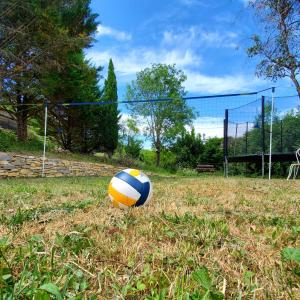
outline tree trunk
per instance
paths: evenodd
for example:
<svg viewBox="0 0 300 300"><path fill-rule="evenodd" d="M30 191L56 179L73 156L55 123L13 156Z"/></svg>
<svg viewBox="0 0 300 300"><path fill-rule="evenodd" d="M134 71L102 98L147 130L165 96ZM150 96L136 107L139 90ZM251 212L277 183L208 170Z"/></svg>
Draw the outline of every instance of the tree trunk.
<svg viewBox="0 0 300 300"><path fill-rule="evenodd" d="M295 75L293 74L292 73L291 78L296 88L299 98L300 98L300 85L298 80L297 80Z"/></svg>
<svg viewBox="0 0 300 300"><path fill-rule="evenodd" d="M156 166L159 167L160 165L161 154L161 150L160 149L158 150L157 148L156 153Z"/></svg>
<svg viewBox="0 0 300 300"><path fill-rule="evenodd" d="M113 155L113 151L109 150L106 152L110 160L111 158L112 160Z"/></svg>
<svg viewBox="0 0 300 300"><path fill-rule="evenodd" d="M25 111L20 110L17 114L17 137L19 141L23 141L27 140L28 134L27 128L28 118L27 112Z"/></svg>

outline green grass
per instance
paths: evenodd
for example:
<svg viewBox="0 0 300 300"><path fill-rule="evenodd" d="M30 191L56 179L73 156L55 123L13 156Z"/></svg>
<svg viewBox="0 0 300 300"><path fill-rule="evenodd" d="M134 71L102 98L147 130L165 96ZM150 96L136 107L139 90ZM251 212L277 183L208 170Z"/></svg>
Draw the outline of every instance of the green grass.
<svg viewBox="0 0 300 300"><path fill-rule="evenodd" d="M232 179L210 176L197 178L177 177L172 178L155 176L152 180L154 185L154 196L149 206L122 211L112 207L106 192L109 178L21 179L23 180L0 180L0 299L288 299L300 299L300 214L299 181L275 180L271 182L260 180L236 178Z"/></svg>
<svg viewBox="0 0 300 300"><path fill-rule="evenodd" d="M29 133L29 137L27 141L18 141L16 135L13 131L0 129L0 151L5 152L11 152L9 151L18 152L27 152L42 153L43 145L43 141L42 137L38 136L34 132L30 131ZM50 143L49 147L52 148L52 144Z"/></svg>

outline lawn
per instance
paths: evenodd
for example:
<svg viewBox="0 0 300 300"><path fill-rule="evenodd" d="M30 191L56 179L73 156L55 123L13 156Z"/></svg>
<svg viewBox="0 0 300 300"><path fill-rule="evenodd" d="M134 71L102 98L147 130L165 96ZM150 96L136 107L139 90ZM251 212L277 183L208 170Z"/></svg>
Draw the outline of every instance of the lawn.
<svg viewBox="0 0 300 300"><path fill-rule="evenodd" d="M264 180L235 178L229 179L211 176L194 178L169 177L153 177L154 195L150 206L122 211L112 207L106 193L109 178L84 178L4 180L0 181L0 299L108 299L300 299L300 249L300 202L300 181L275 180L271 182Z"/></svg>

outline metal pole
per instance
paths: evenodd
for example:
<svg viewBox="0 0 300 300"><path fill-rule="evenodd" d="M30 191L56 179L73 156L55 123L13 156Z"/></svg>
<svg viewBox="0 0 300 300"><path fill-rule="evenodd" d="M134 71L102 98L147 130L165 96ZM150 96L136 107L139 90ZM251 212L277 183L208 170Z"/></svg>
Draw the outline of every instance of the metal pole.
<svg viewBox="0 0 300 300"><path fill-rule="evenodd" d="M245 135L246 139L246 142L245 149L246 147L245 151L247 156L248 154L248 138L249 124L250 123L246 122L246 137ZM246 161L245 168L245 172L247 176L247 170L248 164Z"/></svg>
<svg viewBox="0 0 300 300"><path fill-rule="evenodd" d="M46 101L45 103L45 114L44 131L44 140L43 151L43 155L42 172L42 177L46 176L45 175L45 165L46 153L46 149L47 133L47 127L48 111L48 105Z"/></svg>
<svg viewBox="0 0 300 300"><path fill-rule="evenodd" d="M281 154L283 151L283 120L281 120L280 127L280 144Z"/></svg>
<svg viewBox="0 0 300 300"><path fill-rule="evenodd" d="M225 110L224 128L224 139L223 143L224 147L224 173L225 177L228 177L228 113L228 109Z"/></svg>
<svg viewBox="0 0 300 300"><path fill-rule="evenodd" d="M236 143L238 128L238 123L236 123L235 137L234 144L234 156L236 156Z"/></svg>
<svg viewBox="0 0 300 300"><path fill-rule="evenodd" d="M271 176L272 162L272 145L273 127L273 122L274 104L274 99L275 87L273 87L272 90L272 96L271 107L270 124L270 138L269 145L270 143L269 156L269 180L271 180Z"/></svg>
<svg viewBox="0 0 300 300"><path fill-rule="evenodd" d="M246 122L246 145L245 146L246 150L245 148L246 152L246 156L248 153L248 138L249 124L250 123Z"/></svg>
<svg viewBox="0 0 300 300"><path fill-rule="evenodd" d="M262 139L261 143L262 151L262 178L264 178L265 172L265 138L265 131L264 127L265 123L265 98L266 97L262 96L261 110L261 120L262 124L261 129Z"/></svg>

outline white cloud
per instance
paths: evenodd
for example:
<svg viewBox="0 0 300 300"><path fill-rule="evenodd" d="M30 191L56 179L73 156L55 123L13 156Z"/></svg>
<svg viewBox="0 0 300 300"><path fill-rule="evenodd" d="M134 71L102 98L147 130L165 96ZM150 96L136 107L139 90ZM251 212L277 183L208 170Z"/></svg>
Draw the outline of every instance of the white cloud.
<svg viewBox="0 0 300 300"><path fill-rule="evenodd" d="M198 93L208 93L212 94L223 93L238 91L247 91L252 90L258 86L263 85L265 82L262 80L251 76L247 76L239 74L234 75L214 76L210 76L195 72L190 72L186 72L187 76L186 88L189 92Z"/></svg>
<svg viewBox="0 0 300 300"><path fill-rule="evenodd" d="M185 83L186 90L190 93L212 94L233 92L242 91L249 91L265 84L264 80L251 76L240 74L214 76L206 75L199 71L195 71L195 67L200 67L202 58L189 50L172 49L174 50L156 49L139 48L132 50L124 51L120 53L117 51L107 51L101 52L89 50L87 53L88 58L97 65L106 65L111 57L113 59L119 82L128 82L135 78L136 73L149 66L153 63L176 64L176 66L184 71L187 76L187 80Z"/></svg>
<svg viewBox="0 0 300 300"><path fill-rule="evenodd" d="M132 38L133 37L129 34L125 32L121 31L119 31L115 29L101 25L98 25L97 32L96 36L99 37L104 36L108 36L113 38L119 41L130 41Z"/></svg>
<svg viewBox="0 0 300 300"><path fill-rule="evenodd" d="M223 137L223 118L211 117L198 117L193 123L194 129L195 127L195 132L200 134L203 136L204 133L205 137L205 138L218 137Z"/></svg>
<svg viewBox="0 0 300 300"><path fill-rule="evenodd" d="M94 51L87 51L87 57L91 60L98 65L106 65L110 58L112 58L114 62L115 68L119 76L130 76L134 75L138 72L154 63L172 64L176 64L180 68L184 68L192 65L195 66L199 66L201 63L201 58L190 50L186 50L172 49L174 50L156 49L139 48L123 52L123 54L112 51L106 51L102 52Z"/></svg>
<svg viewBox="0 0 300 300"><path fill-rule="evenodd" d="M211 31L205 30L202 28L196 26L192 26L187 29L179 31L164 31L163 36L162 44L166 46L173 46L175 45L179 47L192 47L199 48L205 46L205 47L222 48L237 48L237 43L238 33L231 31L221 31L217 30Z"/></svg>
<svg viewBox="0 0 300 300"><path fill-rule="evenodd" d="M250 75L238 74L212 76L196 70L195 66L198 70L201 66L202 58L188 49L186 50L174 48L176 49L167 50L162 48L155 49L141 48L137 48L121 52L114 50L101 52L93 50L88 50L87 56L91 61L97 65L106 66L110 58L112 58L114 63L119 83L126 83L135 78L136 73L147 67L150 67L152 63L175 64L180 69L184 71L187 76L187 80L185 83L186 90L190 93L211 94L226 93L242 91L249 91L266 84L267 83L263 80Z"/></svg>

